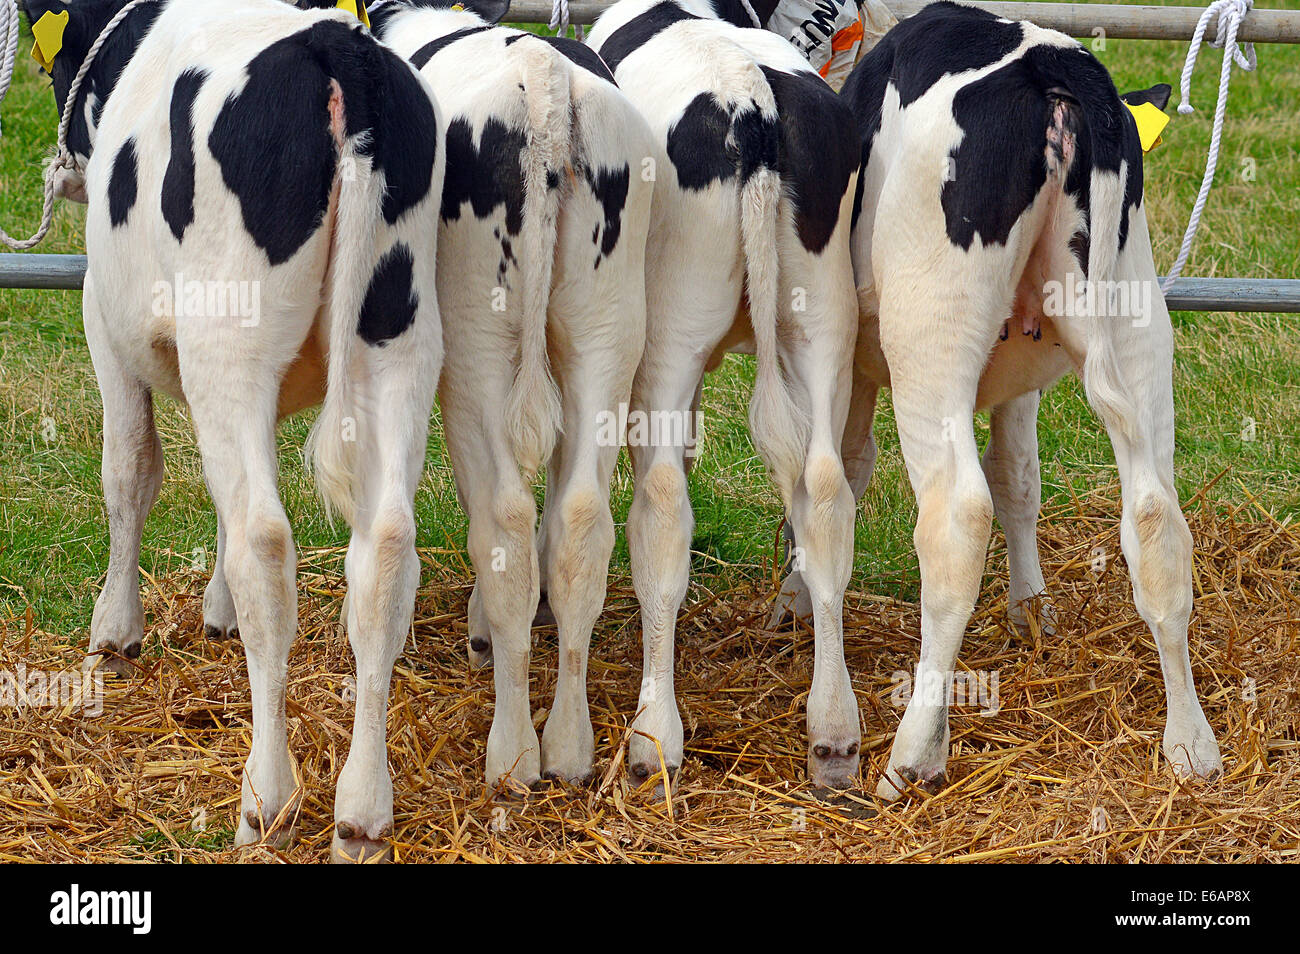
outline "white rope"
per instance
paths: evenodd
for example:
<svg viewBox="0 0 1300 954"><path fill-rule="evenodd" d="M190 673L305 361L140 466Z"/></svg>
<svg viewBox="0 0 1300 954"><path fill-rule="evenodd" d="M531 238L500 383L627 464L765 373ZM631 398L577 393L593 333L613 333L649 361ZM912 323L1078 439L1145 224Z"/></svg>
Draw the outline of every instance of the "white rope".
<svg viewBox="0 0 1300 954"><path fill-rule="evenodd" d="M1224 120L1228 98L1231 66L1234 61L1245 71L1255 71L1257 63L1253 43L1237 44L1236 38L1241 21L1253 6L1253 0L1214 0L1199 18L1189 49L1181 77L1179 114L1189 114L1194 111L1190 101L1191 78L1208 23L1218 14L1216 39L1210 46L1224 49L1217 100L1206 167L1200 189L1192 211L1179 254L1162 286L1166 293L1180 274L1188 259L1217 168Z"/></svg>
<svg viewBox="0 0 1300 954"><path fill-rule="evenodd" d="M565 36L570 22L569 0L552 0L552 14L547 28L557 31L557 36ZM580 24L574 24L576 38L581 42L584 38L584 27Z"/></svg>
<svg viewBox="0 0 1300 954"><path fill-rule="evenodd" d="M558 30L559 35L566 35L570 17L568 0L552 0L552 12L548 27L553 30Z"/></svg>
<svg viewBox="0 0 1300 954"><path fill-rule="evenodd" d="M750 0L740 0L740 1L746 12L751 19L755 28L762 28L763 26L760 18L751 4Z"/></svg>
<svg viewBox="0 0 1300 954"><path fill-rule="evenodd" d="M11 0L8 4L0 8L0 36L3 40L3 44L0 48L0 102L1 104L10 87L14 70L20 27L17 7L15 0Z"/></svg>
<svg viewBox="0 0 1300 954"><path fill-rule="evenodd" d="M59 170L65 168L78 172L84 171L77 159L68 152L66 141L74 110L84 79L103 45L129 13L138 6L158 0L130 0L106 25L88 51L70 87L58 129L56 155L47 165L45 177L42 222L36 233L26 240L15 240L0 227L0 240L10 248L21 251L28 250L41 242L52 226L55 180ZM16 0L8 0L5 23L10 30L9 45L16 45L18 17ZM12 79L12 58L6 47L5 62L8 71L0 70L0 105Z"/></svg>

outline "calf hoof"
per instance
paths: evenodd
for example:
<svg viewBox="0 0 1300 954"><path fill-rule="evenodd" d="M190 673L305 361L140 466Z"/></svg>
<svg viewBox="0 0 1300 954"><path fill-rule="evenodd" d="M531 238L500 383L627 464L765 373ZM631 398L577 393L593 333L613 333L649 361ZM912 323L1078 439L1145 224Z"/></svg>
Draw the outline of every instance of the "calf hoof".
<svg viewBox="0 0 1300 954"><path fill-rule="evenodd" d="M331 862L337 864L382 864L391 863L393 854L390 840L392 832L391 824L376 826L374 832L367 832L362 825L340 820L336 825L331 844Z"/></svg>
<svg viewBox="0 0 1300 954"><path fill-rule="evenodd" d="M491 641L483 636L473 636L469 639L467 656L470 666L475 669L485 668L491 664L493 659Z"/></svg>
<svg viewBox="0 0 1300 954"><path fill-rule="evenodd" d="M660 800L666 797L666 790L664 778L666 772L667 781L670 786L675 782L680 766L669 763L665 769L661 769L660 764L641 761L629 765L629 778L637 792L643 789L651 780L656 782L651 793L654 800Z"/></svg>
<svg viewBox="0 0 1300 954"><path fill-rule="evenodd" d="M788 618L800 619L810 617L812 613L811 596L798 571L793 571L785 580L779 593L775 600L767 624L767 630L775 630Z"/></svg>
<svg viewBox="0 0 1300 954"><path fill-rule="evenodd" d="M1223 766L1219 746L1207 724L1202 732L1198 732L1183 740L1174 737L1167 733L1163 746L1164 752L1178 778L1182 779L1201 778L1214 780L1222 774Z"/></svg>
<svg viewBox="0 0 1300 954"><path fill-rule="evenodd" d="M255 809L249 809L242 813L235 839L236 846L244 846L263 844L279 849L287 848L295 839L296 811L282 811L273 816L269 820ZM278 818L280 823L276 824Z"/></svg>
<svg viewBox="0 0 1300 954"><path fill-rule="evenodd" d="M592 766L593 760L591 734L588 728L585 740L579 737L576 744L563 745L555 743L544 734L542 745L542 779L551 782L558 782L578 787L585 786L591 780L593 772Z"/></svg>
<svg viewBox="0 0 1300 954"><path fill-rule="evenodd" d="M83 668L88 671L98 668L102 672L111 672L123 677L138 674L142 668L136 661L142 651L142 641L135 641L119 651L109 646L98 647L88 654L83 663Z"/></svg>
<svg viewBox="0 0 1300 954"><path fill-rule="evenodd" d="M936 794L947 785L946 771L942 768L921 771L908 767L894 768L890 767L882 777L877 787L877 797L884 801L894 801L906 795L920 792L929 795Z"/></svg>
<svg viewBox="0 0 1300 954"><path fill-rule="evenodd" d="M1011 604L1009 608L1008 616L1018 638L1023 641L1029 641L1032 636L1030 616L1035 616L1041 633L1046 638L1056 635L1057 614L1053 604L1044 594Z"/></svg>
<svg viewBox="0 0 1300 954"><path fill-rule="evenodd" d="M815 787L839 790L851 788L855 783L859 765L860 742L855 740L837 743L827 742L818 742L810 746L808 757L808 772L810 780Z"/></svg>
<svg viewBox="0 0 1300 954"><path fill-rule="evenodd" d="M566 771L559 769L546 769L542 775L543 780L555 784L576 788L588 788L594 776L590 768L585 771Z"/></svg>
<svg viewBox="0 0 1300 954"><path fill-rule="evenodd" d="M204 629L205 635L208 640L214 642L220 642L230 640L238 640L240 637L239 630L237 626L225 629L213 624L205 624Z"/></svg>
<svg viewBox="0 0 1300 954"><path fill-rule="evenodd" d="M510 775L504 775L494 781L489 780L488 787L491 797L508 801L523 801L531 794L541 788L542 782L540 773L530 777L520 778Z"/></svg>

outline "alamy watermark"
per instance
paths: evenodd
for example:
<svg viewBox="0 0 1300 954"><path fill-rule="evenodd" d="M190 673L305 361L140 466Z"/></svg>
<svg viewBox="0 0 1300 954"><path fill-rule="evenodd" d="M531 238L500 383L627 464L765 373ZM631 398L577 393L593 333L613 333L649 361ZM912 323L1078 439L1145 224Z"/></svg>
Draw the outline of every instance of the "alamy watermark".
<svg viewBox="0 0 1300 954"><path fill-rule="evenodd" d="M1060 318L1086 317L1123 318L1130 320L1134 328L1148 327L1152 321L1154 293L1152 282L1144 280L1121 281L1076 279L1074 272L1067 272L1064 281L1052 280L1043 284L1043 312L1047 317Z"/></svg>
<svg viewBox="0 0 1300 954"><path fill-rule="evenodd" d="M85 715L94 717L103 713L104 674L97 668L92 671L87 670L47 671L27 668L26 664L21 662L13 669L0 669L0 709L20 710L39 709L64 710L78 709Z"/></svg>
<svg viewBox="0 0 1300 954"><path fill-rule="evenodd" d="M49 921L53 926L104 926L115 925L129 927L136 936L150 934L152 921L152 892L147 890L84 890L76 882L68 889L51 893Z"/></svg>
<svg viewBox="0 0 1300 954"><path fill-rule="evenodd" d="M896 707L904 707L919 695L921 704L932 707L945 706L974 706L979 708L981 716L989 717L997 715L1000 710L1000 670L963 670L947 673L924 667L914 674L899 669L891 675L892 690L889 701Z"/></svg>
<svg viewBox="0 0 1300 954"><path fill-rule="evenodd" d="M617 411L601 410L596 417L596 441L599 446L662 447L682 447L687 457L694 457L703 423L703 414L699 411L692 412L679 410L630 410L626 402L619 404Z"/></svg>
<svg viewBox="0 0 1300 954"><path fill-rule="evenodd" d="M260 324L261 310L260 298L261 283L257 281L228 281L187 279L183 273L177 272L171 281L160 280L154 283L152 291L152 312L155 317L173 316L177 319L188 318L240 318L240 327L254 327Z"/></svg>

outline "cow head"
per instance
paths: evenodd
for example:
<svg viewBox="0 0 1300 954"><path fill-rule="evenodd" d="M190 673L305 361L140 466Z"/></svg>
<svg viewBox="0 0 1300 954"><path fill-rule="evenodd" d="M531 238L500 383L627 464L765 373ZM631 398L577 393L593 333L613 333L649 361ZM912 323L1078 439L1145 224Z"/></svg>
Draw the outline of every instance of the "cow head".
<svg viewBox="0 0 1300 954"><path fill-rule="evenodd" d="M27 0L23 0L24 10L33 26L47 15L60 17L66 14L67 20L62 36L62 43L53 59L51 71L56 101L61 114L64 108L69 89L89 49L111 18L126 4L127 0Z"/></svg>
<svg viewBox="0 0 1300 954"><path fill-rule="evenodd" d="M126 0L23 0L23 10L32 24L39 25L45 17L56 18L46 23L62 21L62 31L54 31L54 41L45 30L39 31L48 43L41 43L41 59L48 63L56 102L60 115L64 112L71 86L89 50L110 20L127 4ZM66 145L69 152L83 164L90 157L99 111L107 100L120 75L166 3L146 3L131 12L102 46L84 80L71 116ZM85 202L84 179L79 171L64 167L56 174L55 189L57 196Z"/></svg>

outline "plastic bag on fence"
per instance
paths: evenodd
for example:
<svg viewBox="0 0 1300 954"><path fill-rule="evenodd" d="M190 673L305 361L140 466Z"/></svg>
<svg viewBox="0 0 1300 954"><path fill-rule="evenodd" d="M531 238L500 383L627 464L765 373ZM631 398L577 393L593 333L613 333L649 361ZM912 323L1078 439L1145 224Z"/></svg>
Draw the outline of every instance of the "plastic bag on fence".
<svg viewBox="0 0 1300 954"><path fill-rule="evenodd" d="M794 44L834 89L839 90L859 58L873 47L897 21L881 0L779 0L766 25L766 29L779 34Z"/></svg>

